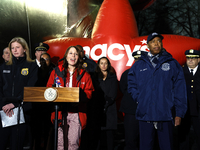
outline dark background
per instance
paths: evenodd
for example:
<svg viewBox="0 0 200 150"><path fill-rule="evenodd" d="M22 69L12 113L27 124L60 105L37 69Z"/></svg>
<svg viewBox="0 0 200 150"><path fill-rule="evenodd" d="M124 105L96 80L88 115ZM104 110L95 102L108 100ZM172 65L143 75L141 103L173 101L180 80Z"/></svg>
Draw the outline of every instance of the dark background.
<svg viewBox="0 0 200 150"><path fill-rule="evenodd" d="M30 48L32 56L32 59L35 59L34 50L34 45L39 42L55 38L66 37L82 37L87 38L91 36L93 25L97 14L103 0L42 0L38 1L16 0L1 0L0 5L0 53L2 56L2 50L9 45L8 44L11 39L17 36L23 37L27 42ZM192 0L188 1L184 0L129 0L135 14L137 22L139 35L147 35L152 32L156 31L162 34L173 34L189 36L199 38L199 28L200 20L199 22L200 2L197 0ZM0 63L4 60L0 57Z"/></svg>

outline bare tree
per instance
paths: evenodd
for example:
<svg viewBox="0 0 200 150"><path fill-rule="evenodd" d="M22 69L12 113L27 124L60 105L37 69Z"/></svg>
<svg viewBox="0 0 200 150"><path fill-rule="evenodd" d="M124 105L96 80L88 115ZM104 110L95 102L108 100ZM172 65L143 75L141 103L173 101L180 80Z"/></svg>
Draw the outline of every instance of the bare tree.
<svg viewBox="0 0 200 150"><path fill-rule="evenodd" d="M135 12L138 25L139 33L141 35L145 35L155 31L161 33L172 34L183 35L192 37L199 38L200 34L200 1L198 0L189 0L191 1L183 0L160 0L155 2L152 6L145 10L140 12Z"/></svg>

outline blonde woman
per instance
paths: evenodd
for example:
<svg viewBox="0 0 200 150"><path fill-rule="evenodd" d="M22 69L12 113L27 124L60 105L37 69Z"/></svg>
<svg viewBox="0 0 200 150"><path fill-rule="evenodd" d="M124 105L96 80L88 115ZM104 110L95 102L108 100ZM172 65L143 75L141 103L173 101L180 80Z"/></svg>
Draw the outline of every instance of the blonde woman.
<svg viewBox="0 0 200 150"><path fill-rule="evenodd" d="M23 38L19 37L14 37L10 42L8 46L10 50L11 53L9 61L0 66L0 109L4 111L7 116L12 117L13 113L13 109L17 107L18 107L20 103L22 106L25 118L25 123L21 124L17 126L16 125L8 127L3 128L1 122L0 125L0 148L1 150L5 150L6 149L6 145L9 140L10 144L10 149L15 150L15 149L19 150L23 149L23 145L25 137L26 130L28 126L28 122L30 121L29 111L31 108L31 104L29 103L22 103L23 99L23 95L24 87L27 86L34 86L35 83L37 79L37 71L38 69L37 64L32 61L29 54L29 49L27 43Z"/></svg>

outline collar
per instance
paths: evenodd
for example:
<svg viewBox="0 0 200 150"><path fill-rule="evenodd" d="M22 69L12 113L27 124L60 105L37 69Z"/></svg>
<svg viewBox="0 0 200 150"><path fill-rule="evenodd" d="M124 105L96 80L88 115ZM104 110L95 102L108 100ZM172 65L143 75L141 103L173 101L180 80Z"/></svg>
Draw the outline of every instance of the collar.
<svg viewBox="0 0 200 150"><path fill-rule="evenodd" d="M39 67L41 67L41 66L40 62L36 59L36 62Z"/></svg>
<svg viewBox="0 0 200 150"><path fill-rule="evenodd" d="M19 64L25 60L26 60L26 55L22 57L19 57L18 60L15 56L14 58L14 55L12 55L13 59L12 57L14 63L17 64Z"/></svg>
<svg viewBox="0 0 200 150"><path fill-rule="evenodd" d="M193 70L193 74L194 76L198 68L198 64ZM189 71L190 72L191 72L191 68L188 67Z"/></svg>
<svg viewBox="0 0 200 150"><path fill-rule="evenodd" d="M149 50L148 55L148 56L150 59L156 57L158 59L159 58L159 54L153 55Z"/></svg>

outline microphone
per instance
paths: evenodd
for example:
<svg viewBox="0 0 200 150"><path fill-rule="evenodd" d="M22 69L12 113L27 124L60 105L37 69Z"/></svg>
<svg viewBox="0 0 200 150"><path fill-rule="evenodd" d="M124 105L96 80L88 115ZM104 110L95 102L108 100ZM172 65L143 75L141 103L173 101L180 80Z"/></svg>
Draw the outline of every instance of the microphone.
<svg viewBox="0 0 200 150"><path fill-rule="evenodd" d="M62 61L66 58L64 56L62 59L58 60L58 62Z"/></svg>
<svg viewBox="0 0 200 150"><path fill-rule="evenodd" d="M61 57L61 59L57 61L56 66L57 67L59 62L63 61L65 58L64 56L62 59ZM54 85L53 83L52 87L56 87L56 81L55 83L56 78L55 80L55 73L54 75ZM55 69L55 68L54 67L54 69Z"/></svg>

